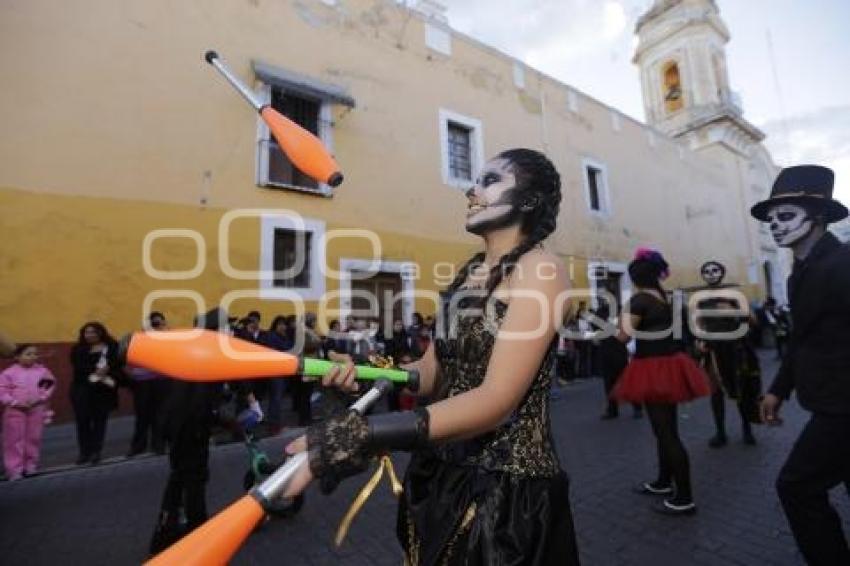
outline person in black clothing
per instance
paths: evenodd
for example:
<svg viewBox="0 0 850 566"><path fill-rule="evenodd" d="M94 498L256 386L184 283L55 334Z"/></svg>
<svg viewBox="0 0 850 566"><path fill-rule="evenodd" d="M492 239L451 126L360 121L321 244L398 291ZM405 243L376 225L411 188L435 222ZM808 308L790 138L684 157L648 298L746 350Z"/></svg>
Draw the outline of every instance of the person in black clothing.
<svg viewBox="0 0 850 566"><path fill-rule="evenodd" d="M414 312L412 316L412 324L406 329L407 334L410 338L410 346L411 354L414 359L419 359L424 355L425 351L424 344L422 339L423 331L425 327L424 319L420 312ZM354 329L351 326L349 330Z"/></svg>
<svg viewBox="0 0 850 566"><path fill-rule="evenodd" d="M163 419L161 414L163 404L168 395L169 381L166 377L142 368L128 368L129 380L132 390L135 414L134 432L127 457L131 458L146 451L150 440L150 448L159 455L164 454L165 450L165 444L162 423ZM148 315L148 325L150 330L166 330L168 325L162 312L154 311Z"/></svg>
<svg viewBox="0 0 850 566"><path fill-rule="evenodd" d="M594 349L591 340L587 337L587 333L591 330L591 326L588 320L588 309L586 304L582 302L577 306L576 323L580 338L574 341L577 357L576 373L578 378L587 378L594 376L593 351Z"/></svg>
<svg viewBox="0 0 850 566"><path fill-rule="evenodd" d="M693 514L696 509L692 494L688 453L678 434L677 404L710 394L708 379L690 357L681 351L681 345L672 337L673 310L659 281L668 274L668 265L659 252L640 248L627 269L636 289L621 322L623 328L619 336L623 342L628 342L635 333L636 352L614 389L613 398L634 403L644 403L656 441L658 456L658 475L655 481L642 483L637 488L638 492L649 495L674 495L652 508L658 512L670 515Z"/></svg>
<svg viewBox="0 0 850 566"><path fill-rule="evenodd" d="M554 298L568 287L566 271L556 256L538 246L555 229L560 198L560 176L546 156L528 148L505 151L485 165L474 187L468 193L467 230L484 239L484 250L470 258L447 289L448 305L462 305L441 315L442 330L413 368L420 372L419 394L432 397L432 402L416 410L360 416L354 411L345 411L311 427L306 435L287 447L289 454L307 449L310 467L295 478L287 495L295 495L315 476L326 493L344 478L363 470L374 453L396 450L412 450L399 507L396 531L408 564L469 564L578 565L579 558L569 500L569 480L561 467L552 441L548 409L551 393L552 348L559 324L569 314L570 306ZM351 366L326 375L324 381L351 390L355 369ZM554 277L541 276L541 265L555 265ZM546 301L546 314L540 312L541 301ZM468 308L490 304L492 308Z"/></svg>
<svg viewBox="0 0 850 566"><path fill-rule="evenodd" d="M392 356L395 363L407 363L412 360L410 339L404 326L402 320L395 320L393 324L392 334L390 338L384 340L385 348L384 353L388 356Z"/></svg>
<svg viewBox="0 0 850 566"><path fill-rule="evenodd" d="M743 371L744 363L748 367L757 366L757 358L745 349L750 348L745 336L740 338L727 337L697 341L697 349L701 364L711 379L712 389L711 404L716 430L715 434L709 441L709 447L718 448L725 446L728 442L725 424L725 409L726 397L735 400L741 418L743 442L748 445L756 445L750 420L756 415L755 407L760 393L760 381L757 388L751 381L757 373ZM736 317L706 317L698 321L702 330L715 334L734 333L742 322ZM727 269L720 262L712 260L704 263L700 268L701 275L710 290L721 290ZM728 297L718 295L700 302L699 306L700 310L738 310L741 306Z"/></svg>
<svg viewBox="0 0 850 566"><path fill-rule="evenodd" d="M115 360L118 348L116 340L111 336L103 324L96 322L88 322L79 329L77 342L71 350L71 362L73 369L73 378L70 391L71 402L75 414L79 454L76 464L80 465L89 462L95 465L99 462L104 441L109 413L117 407L118 401L117 387L124 382L124 377Z"/></svg>
<svg viewBox="0 0 850 566"><path fill-rule="evenodd" d="M829 502L828 491L841 483L850 484L850 323L850 248L826 230L827 224L848 217L847 207L832 199L834 175L829 168L807 165L784 168L774 183L770 198L755 205L750 212L758 220L769 223L772 235L778 246L791 248L794 256L793 270L788 282L792 327L786 355L775 379L761 405L762 419L770 425L780 424L779 411L783 402L796 390L798 402L813 415L797 440L777 479L776 488L796 541L805 559L812 565L850 565L850 553L839 516Z"/></svg>
<svg viewBox="0 0 850 566"><path fill-rule="evenodd" d="M773 297L768 297L765 301L762 311L762 315L767 326L773 334L777 353L777 359L782 359L783 356L791 325L785 310L780 308Z"/></svg>
<svg viewBox="0 0 850 566"><path fill-rule="evenodd" d="M316 329L317 318L315 314L309 312L304 315L303 320L297 322L292 326L293 348L293 354L308 357L320 357L323 342ZM293 399L293 408L296 412L298 417L298 426L306 426L312 423L312 410L311 399L314 389L314 382L299 374L289 378Z"/></svg>
<svg viewBox="0 0 850 566"><path fill-rule="evenodd" d="M392 335L389 339L385 339L385 355L391 357L396 365L409 363L413 361L411 351L409 338L401 320L395 320L393 324ZM387 400L388 408L392 411L396 411L400 409L400 391L395 388L387 394Z"/></svg>
<svg viewBox="0 0 850 566"><path fill-rule="evenodd" d="M149 549L152 555L158 553L187 533L204 523L208 517L206 505L206 487L209 477L209 445L212 428L216 420L216 410L222 395L222 385L214 383L201 383L172 380L164 409L164 427L170 447L169 456L170 473L163 496L159 516ZM196 320L195 326L209 330L224 330L227 325L227 317L221 308L215 308ZM186 525L180 526L181 508L185 515Z"/></svg>
<svg viewBox="0 0 850 566"><path fill-rule="evenodd" d="M629 359L628 350L625 343L617 338L616 328L609 322L609 309L607 304L601 304L594 313L593 325L604 333L605 337L600 339L595 349L598 357L596 365L601 371L606 399L606 406L601 418L605 420L619 418L619 403L610 395L619 377L628 364ZM641 405L633 402L633 418L642 418L643 414Z"/></svg>
<svg viewBox="0 0 850 566"><path fill-rule="evenodd" d="M269 379L256 379L254 380L244 380L229 384L230 389L237 395L237 411L240 412L250 407L258 412L261 420L264 416L259 408L259 400L265 399L270 389ZM260 316L258 311L252 311L246 317L239 321L239 329L233 334L238 338L255 344L266 345L266 333L260 327ZM237 436L241 435L241 431L233 431Z"/></svg>
<svg viewBox="0 0 850 566"><path fill-rule="evenodd" d="M282 398L287 378L279 377L269 380L268 390L267 421L271 434L276 434L280 432L282 424ZM262 335L263 344L272 349L283 352L290 352L293 346L293 342L285 316L280 315L274 318L267 332Z"/></svg>

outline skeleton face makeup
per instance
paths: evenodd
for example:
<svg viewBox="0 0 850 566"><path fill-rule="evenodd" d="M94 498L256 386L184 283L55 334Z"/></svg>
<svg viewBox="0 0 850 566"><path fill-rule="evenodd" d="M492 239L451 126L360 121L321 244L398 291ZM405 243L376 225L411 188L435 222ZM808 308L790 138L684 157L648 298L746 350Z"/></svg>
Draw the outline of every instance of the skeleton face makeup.
<svg viewBox="0 0 850 566"><path fill-rule="evenodd" d="M701 275L706 284L713 287L721 284L725 275L725 270L723 266L717 262L713 261L704 263L701 269Z"/></svg>
<svg viewBox="0 0 850 566"><path fill-rule="evenodd" d="M469 200L466 227L467 231L479 235L515 224L519 221L521 212L519 198L522 191L516 187L516 177L512 171L510 162L505 159L494 159L485 165L474 187L466 193Z"/></svg>
<svg viewBox="0 0 850 566"><path fill-rule="evenodd" d="M796 204L779 204L768 210L767 217L773 238L777 245L781 247L790 247L810 234L814 226L813 221L804 207Z"/></svg>

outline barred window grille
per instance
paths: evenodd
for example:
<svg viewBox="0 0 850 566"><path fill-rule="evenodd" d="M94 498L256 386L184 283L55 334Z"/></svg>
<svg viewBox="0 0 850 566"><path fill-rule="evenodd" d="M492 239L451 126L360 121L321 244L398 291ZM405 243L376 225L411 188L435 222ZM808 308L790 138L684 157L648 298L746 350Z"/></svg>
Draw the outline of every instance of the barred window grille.
<svg viewBox="0 0 850 566"><path fill-rule="evenodd" d="M301 97L288 93L277 87L271 87L271 107L278 111L318 137L319 130L321 103L317 101ZM268 159L268 182L275 185L302 187L312 189L318 189L318 183L297 169L283 153L274 138L270 138L267 143Z"/></svg>
<svg viewBox="0 0 850 566"><path fill-rule="evenodd" d="M448 146L449 168L450 176L455 179L472 180L472 162L471 129L449 121L448 126Z"/></svg>
<svg viewBox="0 0 850 566"><path fill-rule="evenodd" d="M297 231L277 228L274 231L274 250L273 255L274 287L281 288L310 288L310 266L312 242L312 234L304 231L300 242ZM291 277L281 277L284 271L291 269L296 265L300 265L300 270ZM298 254L303 254L303 262L299 260ZM303 242L303 249L299 249L299 243Z"/></svg>
<svg viewBox="0 0 850 566"><path fill-rule="evenodd" d="M601 184L600 180L602 172L601 170L591 166L587 166L586 169L588 185L590 210L595 211L601 211L600 184Z"/></svg>

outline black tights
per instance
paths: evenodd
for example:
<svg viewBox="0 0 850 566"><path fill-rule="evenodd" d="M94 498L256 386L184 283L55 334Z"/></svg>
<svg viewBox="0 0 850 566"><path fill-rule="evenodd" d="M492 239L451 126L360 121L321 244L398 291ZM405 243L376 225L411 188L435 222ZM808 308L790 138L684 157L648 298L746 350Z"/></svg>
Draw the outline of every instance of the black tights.
<svg viewBox="0 0 850 566"><path fill-rule="evenodd" d="M711 406L718 437L726 437L725 420L725 396L723 390L719 388L711 396ZM745 436L751 434L751 425L748 419L742 404L738 401L737 405L741 419L742 425L742 431Z"/></svg>
<svg viewBox="0 0 850 566"><path fill-rule="evenodd" d="M661 485L668 485L675 484L676 490L675 502L680 503L691 503L692 497L689 463L689 458L686 450L678 434L677 405L665 403L646 403L646 409L657 443L659 469L656 484Z"/></svg>

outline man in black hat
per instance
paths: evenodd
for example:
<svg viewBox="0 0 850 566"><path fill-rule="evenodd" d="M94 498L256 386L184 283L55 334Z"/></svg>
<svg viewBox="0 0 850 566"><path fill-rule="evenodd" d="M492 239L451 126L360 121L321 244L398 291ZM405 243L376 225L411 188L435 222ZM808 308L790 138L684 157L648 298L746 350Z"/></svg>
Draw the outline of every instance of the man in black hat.
<svg viewBox="0 0 850 566"><path fill-rule="evenodd" d="M828 501L828 490L842 483L850 483L850 327L850 249L826 230L826 226L848 216L848 209L832 198L834 175L829 168L807 165L783 169L774 184L770 198L753 206L751 214L760 221L768 222L776 245L790 248L794 255L794 265L788 284L793 326L786 356L771 388L761 404L761 417L768 424L780 424L779 411L782 402L796 389L798 402L813 415L797 440L777 479L777 491L799 548L810 565L850 565L850 554L838 514Z"/></svg>

